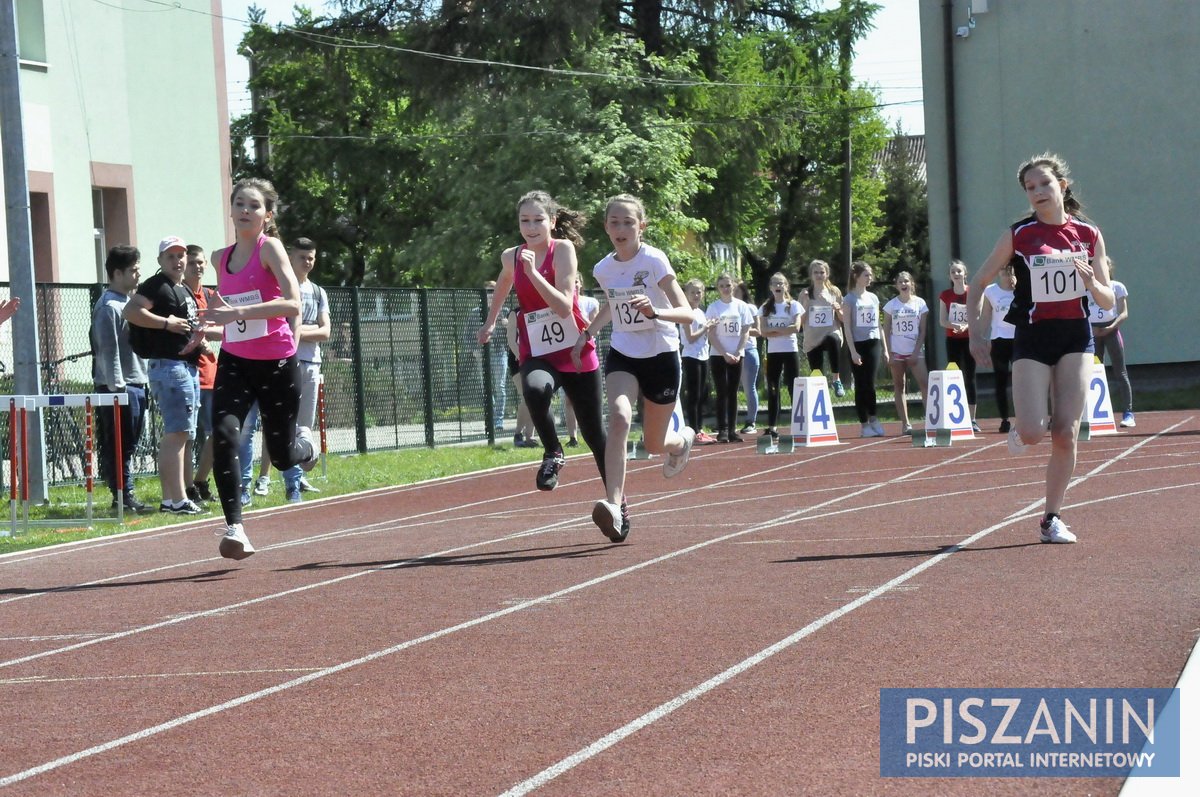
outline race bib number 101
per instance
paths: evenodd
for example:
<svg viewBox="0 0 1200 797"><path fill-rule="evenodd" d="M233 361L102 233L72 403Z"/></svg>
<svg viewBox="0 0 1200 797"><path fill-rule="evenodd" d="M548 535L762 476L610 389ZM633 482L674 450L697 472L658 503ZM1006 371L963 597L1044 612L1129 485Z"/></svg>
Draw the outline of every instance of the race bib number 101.
<svg viewBox="0 0 1200 797"><path fill-rule="evenodd" d="M1029 267L1030 273L1032 299L1035 303L1064 301L1078 298L1086 294L1086 288L1082 278L1076 268L1076 259L1086 258L1086 253L1074 252L1049 255L1036 255L1031 258Z"/></svg>

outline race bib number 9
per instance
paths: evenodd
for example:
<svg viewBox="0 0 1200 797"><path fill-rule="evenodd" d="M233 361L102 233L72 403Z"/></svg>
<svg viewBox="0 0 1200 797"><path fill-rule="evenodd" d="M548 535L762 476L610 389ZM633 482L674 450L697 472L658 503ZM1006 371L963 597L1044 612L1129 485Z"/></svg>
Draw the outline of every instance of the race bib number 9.
<svg viewBox="0 0 1200 797"><path fill-rule="evenodd" d="M832 307L827 305L820 306L810 306L808 313L809 321L809 326L814 328L825 327L831 327L833 324L834 312Z"/></svg>
<svg viewBox="0 0 1200 797"><path fill-rule="evenodd" d="M951 324L958 325L965 325L968 323L967 318L967 310L965 304L951 303L948 307L948 318Z"/></svg>
<svg viewBox="0 0 1200 797"><path fill-rule="evenodd" d="M1076 260L1087 255L1082 252L1048 255L1036 255L1031 258L1029 268L1030 272L1032 300L1036 303L1065 301L1078 298L1086 294L1086 290L1083 280L1076 269Z"/></svg>
<svg viewBox="0 0 1200 797"><path fill-rule="evenodd" d="M252 319L250 320L240 320L224 325L224 342L238 342L267 337L267 319ZM243 293L223 296L226 303L235 307L262 303L261 291L255 290Z"/></svg>
<svg viewBox="0 0 1200 797"><path fill-rule="evenodd" d="M532 355L541 356L574 347L580 334L573 318L564 318L556 314L550 307L526 313L524 317Z"/></svg>
<svg viewBox="0 0 1200 797"><path fill-rule="evenodd" d="M878 312L878 307L874 304L858 304L856 307L856 326L863 328L873 329L878 327L879 323Z"/></svg>
<svg viewBox="0 0 1200 797"><path fill-rule="evenodd" d="M626 332L650 332L655 330L654 322L629 304L633 298L645 294L645 289L638 287L629 288L608 288L607 297L612 309L612 318L614 330Z"/></svg>

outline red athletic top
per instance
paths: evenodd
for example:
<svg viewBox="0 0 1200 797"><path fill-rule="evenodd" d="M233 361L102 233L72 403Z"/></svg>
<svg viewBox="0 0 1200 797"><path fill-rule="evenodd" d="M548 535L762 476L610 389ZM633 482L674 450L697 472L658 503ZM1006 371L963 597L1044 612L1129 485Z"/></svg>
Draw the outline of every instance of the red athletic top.
<svg viewBox="0 0 1200 797"><path fill-rule="evenodd" d="M1017 278L1012 305L1005 320L1016 325L1026 325L1048 319L1085 319L1088 315L1086 295L1077 299L1037 304L1032 301L1030 263L1034 255L1086 252L1090 263L1094 255L1094 247L1100 236L1100 231L1096 226L1069 215L1063 225L1053 225L1041 222L1034 215L1012 225L1013 250L1023 258L1016 266L1015 273Z"/></svg>
<svg viewBox="0 0 1200 797"><path fill-rule="evenodd" d="M524 245L520 245L514 250L513 282L521 312L518 318L519 344L519 360L522 364L532 356L525 321L525 313L547 308L548 303L525 274L520 255ZM581 354L581 367L577 370L571 359L571 347L552 352L541 358L561 372L584 373L598 370L599 363L594 340L588 340ZM549 243L545 259L536 269L551 285L555 284L554 256L556 243L552 238ZM586 329L588 323L581 311L577 290L572 298L572 316L578 330Z"/></svg>
<svg viewBox="0 0 1200 797"><path fill-rule="evenodd" d="M969 287L961 294L955 293L952 287L941 292L939 298L949 314L951 304L957 304L966 305ZM957 332L951 329L944 329L947 338L960 339L965 339L969 338L969 329L962 332ZM949 320L953 323L953 319Z"/></svg>

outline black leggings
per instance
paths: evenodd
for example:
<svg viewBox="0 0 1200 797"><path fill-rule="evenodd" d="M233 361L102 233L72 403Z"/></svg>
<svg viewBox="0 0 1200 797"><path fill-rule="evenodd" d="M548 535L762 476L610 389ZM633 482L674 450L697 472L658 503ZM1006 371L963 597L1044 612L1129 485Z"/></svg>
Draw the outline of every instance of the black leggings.
<svg viewBox="0 0 1200 797"><path fill-rule="evenodd" d="M551 400L560 387L573 406L580 434L591 450L602 480L606 478L604 459L606 439L601 407L602 389L599 369L581 373L560 371L542 358L529 358L521 367L524 399L546 454L550 455L562 452L551 408Z"/></svg>
<svg viewBox="0 0 1200 797"><path fill-rule="evenodd" d="M999 414L1002 420L1008 420L1010 416L1010 407L1008 393L1011 377L1011 364L1013 349L1013 338L993 338L991 342L991 355L993 370L995 397Z"/></svg>
<svg viewBox="0 0 1200 797"><path fill-rule="evenodd" d="M827 376L832 380L840 380L840 362L839 358L841 341L837 335L830 334L823 341L814 348L806 353L807 360L810 370L819 370L822 366L822 354L827 352L829 356L830 366Z"/></svg>
<svg viewBox="0 0 1200 797"><path fill-rule="evenodd" d="M798 352L767 352L766 384L768 403L768 426L772 429L776 428L781 402L781 376L788 389L790 397L794 381L798 377L799 363Z"/></svg>
<svg viewBox="0 0 1200 797"><path fill-rule="evenodd" d="M728 363L722 355L709 358L709 366L714 380L716 396L716 423L718 432L730 433L736 431L737 398L741 372L741 360L734 364Z"/></svg>
<svg viewBox="0 0 1200 797"><path fill-rule="evenodd" d="M689 426L698 432L702 429L703 411L703 405L707 395L707 361L689 357L682 357L682 404L685 422Z"/></svg>
<svg viewBox="0 0 1200 797"><path fill-rule="evenodd" d="M1119 330L1109 335L1095 338L1095 355L1103 362L1106 352L1116 376L1116 386L1119 390L1124 403L1124 411L1133 412L1131 384L1125 362L1123 340ZM1094 324L1093 329L1099 328Z"/></svg>
<svg viewBox="0 0 1200 797"><path fill-rule="evenodd" d="M973 406L977 405L976 390L976 363L970 352L969 338L956 338L946 337L946 349L948 361L957 364L964 377L968 405Z"/></svg>
<svg viewBox="0 0 1200 797"><path fill-rule="evenodd" d="M855 408L860 424L866 424L869 419L877 416L877 402L875 382L881 359L881 345L879 339L869 339L853 344L860 357L861 365L851 365L855 389Z"/></svg>
<svg viewBox="0 0 1200 797"><path fill-rule="evenodd" d="M310 453L307 445L296 437L301 391L301 377L299 365L294 355L284 360L256 360L243 358L222 350L219 356L214 385L213 422L213 473L226 523L241 523L241 466L239 455L241 428L252 405L259 401L262 430L272 465L282 472L307 459Z"/></svg>

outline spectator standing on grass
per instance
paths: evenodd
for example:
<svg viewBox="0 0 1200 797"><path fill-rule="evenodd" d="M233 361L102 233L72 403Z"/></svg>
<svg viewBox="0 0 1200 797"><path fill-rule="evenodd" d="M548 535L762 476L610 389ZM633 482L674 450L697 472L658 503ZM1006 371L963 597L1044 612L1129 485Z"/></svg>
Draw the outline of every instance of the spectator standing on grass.
<svg viewBox="0 0 1200 797"><path fill-rule="evenodd" d="M186 496L196 504L214 500L207 480L212 468L212 410L213 390L216 368L216 355L208 345L208 341L221 341L221 329L209 326L204 329L204 340L200 346L201 355L197 364L200 390L200 406L197 419L195 440L187 442L184 459ZM186 263L183 281L192 294L200 313L208 308L208 290L201 285L207 266L207 261L204 248L190 243L186 249Z"/></svg>
<svg viewBox="0 0 1200 797"><path fill-rule="evenodd" d="M877 417L876 377L881 361L886 362L890 360L885 336L880 331L881 308L878 297L869 290L875 275L871 266L863 261L855 261L851 267L851 286L843 301L842 320L854 381L855 410L860 424L860 437L882 437L885 433Z"/></svg>
<svg viewBox="0 0 1200 797"><path fill-rule="evenodd" d="M117 245L109 250L104 264L109 284L93 308L90 340L93 357L93 381L97 393L126 393L129 405L120 408L122 485L116 483L116 431L111 407L100 407L97 413L99 432L99 471L112 494L112 508L117 510L117 501L122 500L125 510L137 513L151 512L152 508L141 502L135 494L132 467L133 456L144 427L148 378L145 363L131 348L129 336L129 325L123 314L129 295L137 289L140 278L140 251L131 245ZM9 307L15 312L20 301L13 300L0 309L0 317Z"/></svg>
<svg viewBox="0 0 1200 797"><path fill-rule="evenodd" d="M718 298L706 307L706 318L716 320L709 330L710 353L708 365L715 384L717 443L742 442L736 426L737 414L737 396L741 373L743 352L755 321L754 309L734 296L734 284L731 274L723 273L717 279Z"/></svg>
<svg viewBox="0 0 1200 797"><path fill-rule="evenodd" d="M977 422L976 364L969 347L969 329L966 315L967 301L967 267L962 261L952 260L949 268L950 286L939 294L939 324L945 331L945 342L948 361L957 365L963 375L973 432L982 432Z"/></svg>
<svg viewBox="0 0 1200 797"><path fill-rule="evenodd" d="M255 553L243 526L238 446L241 429L252 404L258 400L266 442L274 465L283 471L297 464L309 471L317 461L320 453L310 428L297 425L302 382L296 355L295 327L300 310L300 293L288 254L276 236L274 218L279 197L270 182L256 177L237 182L231 196L231 216L235 233L235 243L214 253L219 292L206 312L206 321L224 326L224 341L218 361L214 401L214 472L226 525L218 549L223 557L240 560Z"/></svg>
<svg viewBox="0 0 1200 797"><path fill-rule="evenodd" d="M884 329L886 350L890 352L889 365L892 377L896 412L901 423L901 433L907 435L912 434L906 397L907 385L906 375L910 370L918 384L923 400L927 389L928 370L926 365L924 344L928 314L928 306L924 299L915 295L913 277L909 271L901 271L896 275L895 284L897 294L883 308L885 323Z"/></svg>
<svg viewBox="0 0 1200 797"><path fill-rule="evenodd" d="M518 310L513 310L507 315L506 336L507 345L505 352L508 368L515 391L517 401L516 422L513 444L518 448L524 447L533 448L539 447L528 406L524 399L523 384L518 357L520 349L519 342L519 327L516 316Z"/></svg>
<svg viewBox="0 0 1200 797"><path fill-rule="evenodd" d="M1096 347L1095 355L1103 362L1106 351L1116 377L1115 384L1120 393L1124 409L1120 426L1126 428L1136 427L1136 423L1133 408L1131 385L1125 361L1125 348L1120 328L1128 318L1128 290L1122 282L1111 279L1115 265L1111 259L1107 259L1111 287L1115 297L1114 308L1105 310L1089 292L1089 316Z"/></svg>
<svg viewBox="0 0 1200 797"><path fill-rule="evenodd" d="M176 235L160 241L158 260L159 272L141 284L124 307L123 315L131 325L131 341L135 351L148 359L148 375L152 393L163 422L163 430L158 461L162 499L159 508L161 512L179 515L198 515L205 511L186 496L184 460L188 442L195 438L200 402L200 389L198 365L202 351L202 336L195 334L201 327L194 295L183 282L187 256L186 243Z"/></svg>
<svg viewBox="0 0 1200 797"><path fill-rule="evenodd" d="M469 348L476 365L476 372L482 374L484 346L489 346L489 362L492 396L492 423L494 431L502 431L506 408L508 368L508 360L505 354L505 336L497 336L486 344L480 344L476 339L476 333L487 316L497 284L494 279L484 282L485 298L484 303L475 307L468 315L463 334L464 344ZM507 313L503 313L496 319L496 325L505 329L509 321Z"/></svg>
<svg viewBox="0 0 1200 797"><path fill-rule="evenodd" d="M702 305L706 285L699 279L690 279L684 286L684 293L688 301L691 312L691 323L679 325L679 332L682 343L681 355L682 371L681 395L685 423L696 431L695 443L704 445L715 444L717 439L703 431L703 409L709 394L707 377L710 348L708 332L718 321L714 318L707 318Z"/></svg>
<svg viewBox="0 0 1200 797"><path fill-rule="evenodd" d="M778 441L779 435L777 426L781 405L781 386L787 386L790 398L795 379L799 376L799 344L797 336L801 327L804 309L790 294L790 282L782 272L777 272L769 278L770 295L758 309L760 320L760 334L767 340L767 353L766 384L768 400L768 427L763 435ZM785 417L790 417L790 409Z"/></svg>
<svg viewBox="0 0 1200 797"><path fill-rule="evenodd" d="M997 282L990 283L984 291L984 302L981 313L980 325L990 329L991 342L990 349L995 397L1000 418L999 433L1008 434L1011 429L1009 391L1015 327L1005 319L1014 297L1015 275L1014 264L1011 260L1000 271Z"/></svg>
<svg viewBox="0 0 1200 797"><path fill-rule="evenodd" d="M1013 301L1006 319L1015 325L1013 364L1013 396L1017 419L1008 436L1010 453L1020 454L1051 432L1051 450L1046 472L1045 513L1039 525L1039 542L1072 544L1077 540L1060 515L1076 462L1078 434L1086 399L1095 346L1088 314L1088 296L1103 309L1113 309L1116 295L1108 283L1105 244L1100 230L1080 215L1082 207L1074 193L1066 163L1056 154L1042 153L1020 165L1018 179L1032 212L1003 232L975 279L967 315L971 323L971 349L977 360L986 365L990 362L989 340L981 316L982 287L991 282L1014 255L1019 255Z"/></svg>
<svg viewBox="0 0 1200 797"><path fill-rule="evenodd" d="M758 379L761 368L761 359L757 344L761 335L759 327L759 308L753 304L750 291L745 281L739 280L735 288L734 295L748 305L754 314L755 319L751 324L748 337L742 352L742 366L740 378L741 387L746 397L746 412L743 426L738 430L740 434L755 434L759 408Z"/></svg>
<svg viewBox="0 0 1200 797"><path fill-rule="evenodd" d="M805 311L803 319L804 339L803 345L810 371L822 369L824 355L828 354L829 368L827 372L832 378L831 386L835 396L840 397L845 396L845 389L840 379L841 311L843 298L840 290L829 281L830 267L824 260L813 260L809 265L810 286L800 293L799 301Z"/></svg>

